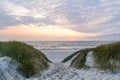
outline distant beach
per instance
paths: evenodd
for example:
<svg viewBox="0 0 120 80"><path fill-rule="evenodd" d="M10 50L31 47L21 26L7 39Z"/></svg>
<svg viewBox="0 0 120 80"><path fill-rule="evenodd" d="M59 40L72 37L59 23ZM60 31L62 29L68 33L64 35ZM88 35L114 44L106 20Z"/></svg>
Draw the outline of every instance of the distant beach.
<svg viewBox="0 0 120 80"><path fill-rule="evenodd" d="M61 61L66 57L74 52L75 52L81 49L88 48L92 48L102 44L106 44L114 42L115 41L27 41L26 43L31 45L37 49L43 52L51 61L56 62L60 62Z"/></svg>

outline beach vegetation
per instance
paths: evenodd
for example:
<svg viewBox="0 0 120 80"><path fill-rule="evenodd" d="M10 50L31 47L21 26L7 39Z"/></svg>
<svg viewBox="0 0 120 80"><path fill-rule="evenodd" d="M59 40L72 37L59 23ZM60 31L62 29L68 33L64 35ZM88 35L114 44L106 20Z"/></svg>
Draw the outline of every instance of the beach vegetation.
<svg viewBox="0 0 120 80"><path fill-rule="evenodd" d="M79 53L72 61L70 65L71 66L77 69L79 69L85 67L86 58L89 51L91 51L91 49L83 49L78 52Z"/></svg>
<svg viewBox="0 0 120 80"><path fill-rule="evenodd" d="M120 69L120 42L116 42L118 43L114 43L102 45L95 48L93 54L95 63L98 68L105 69L115 70L116 69Z"/></svg>
<svg viewBox="0 0 120 80"><path fill-rule="evenodd" d="M75 56L80 53L79 52L78 50L77 52L75 52L67 57L65 59L60 62L63 63L64 63L70 60Z"/></svg>
<svg viewBox="0 0 120 80"><path fill-rule="evenodd" d="M6 56L10 57L15 60L19 63L18 69L24 76L29 77L36 74L37 73L38 73L48 68L49 66L49 64L47 63L51 62L43 53L34 48L30 45L28 45L22 42L14 41L9 41L11 42L6 42L0 43L1 46L0 47L1 52L0 50L1 54L2 52L2 56Z"/></svg>
<svg viewBox="0 0 120 80"><path fill-rule="evenodd" d="M98 46L94 48L92 48L82 49L65 58L62 62L64 62L64 63L72 59L72 61L70 65L72 67L73 67L77 69L84 68L86 65L85 64L88 52L93 51L92 55L93 54L94 65L95 63L94 67L105 70L112 70L110 71L116 70L120 70L120 42L116 42L114 43L106 44Z"/></svg>

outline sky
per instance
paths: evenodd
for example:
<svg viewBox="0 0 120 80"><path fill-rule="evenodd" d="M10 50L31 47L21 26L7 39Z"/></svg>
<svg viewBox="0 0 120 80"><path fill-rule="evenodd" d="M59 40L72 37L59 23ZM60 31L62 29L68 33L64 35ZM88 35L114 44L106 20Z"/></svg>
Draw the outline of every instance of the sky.
<svg viewBox="0 0 120 80"><path fill-rule="evenodd" d="M120 40L120 0L0 0L0 40L19 40L44 41L67 41L90 40Z"/></svg>

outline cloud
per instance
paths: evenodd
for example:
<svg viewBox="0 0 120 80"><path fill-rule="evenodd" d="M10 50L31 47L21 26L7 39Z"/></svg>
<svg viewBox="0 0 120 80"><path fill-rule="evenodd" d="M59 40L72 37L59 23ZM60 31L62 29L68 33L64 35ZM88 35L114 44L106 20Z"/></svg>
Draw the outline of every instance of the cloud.
<svg viewBox="0 0 120 80"><path fill-rule="evenodd" d="M2 8L7 12L9 12L6 14L17 16L27 16L29 12L29 10L22 6L13 2L13 1L8 0L4 0L3 2L3 0L0 2L1 6L0 7Z"/></svg>
<svg viewBox="0 0 120 80"><path fill-rule="evenodd" d="M120 34L120 33L113 33L115 34L103 35L91 37L88 37L87 40L98 40L96 41L104 40L108 40L106 41L111 40L116 41L120 41L120 36L119 38Z"/></svg>
<svg viewBox="0 0 120 80"><path fill-rule="evenodd" d="M21 23L18 22L20 21L15 20L12 16L8 15L7 15L5 11L0 9L0 29L1 29L7 26L13 26L14 24L14 26Z"/></svg>
<svg viewBox="0 0 120 80"><path fill-rule="evenodd" d="M6 15L6 11L2 11L2 13L0 13L0 27L1 29L11 26L15 26L23 24L25 25L30 24L43 25L47 25L54 24L54 21L51 20L47 18L36 18L29 16L22 16L18 19L16 18L18 17L14 18L16 16L14 16L7 14ZM1 11L1 10L0 9L0 11Z"/></svg>
<svg viewBox="0 0 120 80"><path fill-rule="evenodd" d="M115 32L116 32L116 30L120 28L119 26L120 20L119 16L116 15L120 15L120 2L119 0L115 1L111 0L91 0L93 1L89 0L64 0L66 1L61 3L63 4L57 9L57 12L63 15L68 21L69 22L73 25L74 23L74 27L72 27L72 29L80 32L91 33L99 33L103 34L108 33L108 31ZM113 23L115 24L112 24Z"/></svg>
<svg viewBox="0 0 120 80"><path fill-rule="evenodd" d="M53 11L53 9L56 5L55 4L56 2L51 0L50 2L50 0L46 1L42 0L30 0L32 1L28 0L1 0L0 5L0 20L2 23L0 24L1 28L9 27L10 26L14 26L22 24L28 24L43 25L49 25L54 24L52 25L56 24L54 22L49 15L50 13L50 16Z"/></svg>
<svg viewBox="0 0 120 80"><path fill-rule="evenodd" d="M120 22L120 0L1 0L0 3L0 27L3 28L11 26L23 24L23 25L32 24L39 26L44 26L49 25L58 26L62 28L65 28L73 30L79 32L93 34L104 35L118 33L120 32L120 26L119 28Z"/></svg>

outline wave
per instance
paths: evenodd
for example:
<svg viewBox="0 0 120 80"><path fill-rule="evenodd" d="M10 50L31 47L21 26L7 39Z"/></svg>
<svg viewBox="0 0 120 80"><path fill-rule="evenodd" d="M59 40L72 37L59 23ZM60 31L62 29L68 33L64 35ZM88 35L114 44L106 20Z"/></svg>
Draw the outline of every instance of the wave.
<svg viewBox="0 0 120 80"><path fill-rule="evenodd" d="M102 44L107 44L112 42L110 41L29 41L25 43L32 45L34 48L41 50L55 50L53 49L58 50L65 50L78 49L76 50L80 49L87 48L92 48Z"/></svg>

